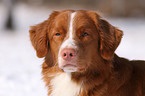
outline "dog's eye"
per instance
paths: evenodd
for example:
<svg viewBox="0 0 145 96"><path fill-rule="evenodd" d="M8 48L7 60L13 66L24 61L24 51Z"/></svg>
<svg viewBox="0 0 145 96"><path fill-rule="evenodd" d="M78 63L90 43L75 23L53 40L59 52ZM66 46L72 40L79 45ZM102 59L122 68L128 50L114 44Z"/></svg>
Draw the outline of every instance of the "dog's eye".
<svg viewBox="0 0 145 96"><path fill-rule="evenodd" d="M82 37L88 36L88 33L84 32L82 35Z"/></svg>
<svg viewBox="0 0 145 96"><path fill-rule="evenodd" d="M61 36L61 34L60 33L56 33L55 36Z"/></svg>

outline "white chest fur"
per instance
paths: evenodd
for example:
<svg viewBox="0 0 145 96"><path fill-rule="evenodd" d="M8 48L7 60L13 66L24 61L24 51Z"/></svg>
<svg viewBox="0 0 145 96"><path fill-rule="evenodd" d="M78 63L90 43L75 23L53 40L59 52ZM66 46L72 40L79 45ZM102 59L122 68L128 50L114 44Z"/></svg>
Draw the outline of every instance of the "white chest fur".
<svg viewBox="0 0 145 96"><path fill-rule="evenodd" d="M71 80L71 75L68 73L62 73L58 75L51 80L52 92L50 96L79 96L79 94L81 90L81 86L80 85L76 83Z"/></svg>

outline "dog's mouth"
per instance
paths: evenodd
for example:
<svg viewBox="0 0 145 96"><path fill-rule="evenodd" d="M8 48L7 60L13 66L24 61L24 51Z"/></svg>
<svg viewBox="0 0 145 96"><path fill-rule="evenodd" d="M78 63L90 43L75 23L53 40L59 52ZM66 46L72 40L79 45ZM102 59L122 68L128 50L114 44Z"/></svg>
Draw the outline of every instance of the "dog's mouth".
<svg viewBox="0 0 145 96"><path fill-rule="evenodd" d="M75 64L67 64L63 65L61 69L65 72L77 72L78 70L78 66Z"/></svg>

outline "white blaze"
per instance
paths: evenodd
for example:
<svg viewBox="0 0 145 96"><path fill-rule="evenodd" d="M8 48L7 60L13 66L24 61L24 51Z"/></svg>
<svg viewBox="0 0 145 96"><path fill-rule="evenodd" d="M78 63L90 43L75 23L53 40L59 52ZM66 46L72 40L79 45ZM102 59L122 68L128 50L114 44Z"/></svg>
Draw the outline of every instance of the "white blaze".
<svg viewBox="0 0 145 96"><path fill-rule="evenodd" d="M73 27L73 23L76 12L72 13L71 15L69 27L69 32L68 30L69 36L69 38L64 42L62 44L60 48L60 50L63 48L72 48L76 47L76 46L73 39L73 30L74 32Z"/></svg>
<svg viewBox="0 0 145 96"><path fill-rule="evenodd" d="M58 57L58 64L62 64L63 63L63 59L60 54L61 51L65 48L75 48L73 49L77 48L75 42L73 38L74 34L73 35L74 32L73 27L74 29L73 24L73 23L76 12L72 13L71 12L70 21L68 33L68 39L65 40L62 44L59 50Z"/></svg>

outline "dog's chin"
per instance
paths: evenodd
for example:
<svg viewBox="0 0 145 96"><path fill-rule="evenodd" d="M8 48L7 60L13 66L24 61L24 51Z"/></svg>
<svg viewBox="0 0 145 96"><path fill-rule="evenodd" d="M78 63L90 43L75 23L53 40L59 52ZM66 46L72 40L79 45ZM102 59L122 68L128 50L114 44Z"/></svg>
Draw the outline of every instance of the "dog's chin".
<svg viewBox="0 0 145 96"><path fill-rule="evenodd" d="M58 67L63 70L63 71L68 73L73 72L77 72L78 70L78 66L75 64L70 64L66 63L68 64L64 63L60 65L63 65Z"/></svg>
<svg viewBox="0 0 145 96"><path fill-rule="evenodd" d="M86 72L86 69L85 68L73 67L75 66L71 67L65 67L61 68L64 72L69 73L82 73Z"/></svg>
<svg viewBox="0 0 145 96"><path fill-rule="evenodd" d="M63 71L67 73L78 72L78 68L76 67L65 67L61 69L63 70Z"/></svg>
<svg viewBox="0 0 145 96"><path fill-rule="evenodd" d="M81 72L85 71L85 66L79 66L79 64L70 62L62 62L64 63L60 63L58 64L60 69L62 69L64 72L68 73L72 72L70 73L75 72Z"/></svg>

